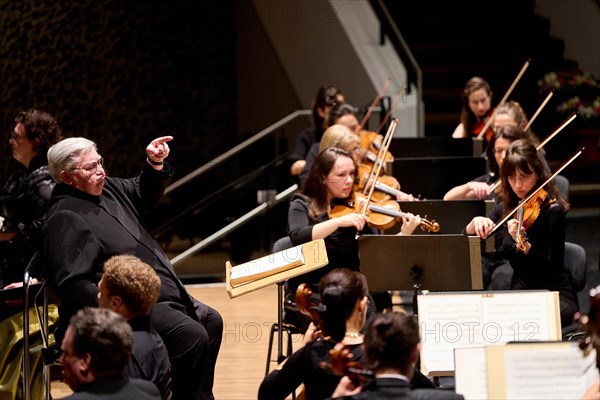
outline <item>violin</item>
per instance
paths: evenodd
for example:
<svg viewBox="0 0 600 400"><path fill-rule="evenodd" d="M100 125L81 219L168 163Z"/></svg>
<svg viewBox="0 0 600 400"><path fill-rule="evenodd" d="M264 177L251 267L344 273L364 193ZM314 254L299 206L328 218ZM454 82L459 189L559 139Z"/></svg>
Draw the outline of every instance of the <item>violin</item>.
<svg viewBox="0 0 600 400"><path fill-rule="evenodd" d="M387 175L383 175L375 178L375 188L376 192L374 192L373 197L374 201L385 201L391 199L392 197L397 198L398 195L408 195L400 191L400 183L394 177ZM356 181L355 190L363 191L368 190L373 182L373 178L371 172L371 167L365 164L359 163L357 166Z"/></svg>
<svg viewBox="0 0 600 400"><path fill-rule="evenodd" d="M339 341L329 352L330 358L330 363L321 363L321 367L328 369L334 374L338 376L348 376L356 386L361 386L367 383L374 378L373 372L367 369L358 361L354 360L350 347Z"/></svg>
<svg viewBox="0 0 600 400"><path fill-rule="evenodd" d="M395 201L390 200L378 203L370 202L368 211L364 214L369 218L369 226L381 230L385 230L391 228L407 214L400 211L399 204ZM352 198L341 204L336 204L330 212L330 217L334 218L353 213L362 213L367 202L365 196L358 192L353 192ZM421 218L420 227L422 230L426 230L430 232L439 232L440 226L438 222L428 220L426 218Z"/></svg>
<svg viewBox="0 0 600 400"><path fill-rule="evenodd" d="M555 136L567 126L571 122L577 117L577 112L574 112L562 123L542 142L536 147L538 151ZM499 179L489 186L490 193L494 191L500 186L501 180Z"/></svg>
<svg viewBox="0 0 600 400"><path fill-rule="evenodd" d="M362 130L358 132L361 139L360 147L364 152L364 158L363 162L370 166L376 165L381 162L381 157L380 153L383 141L383 136L376 132ZM383 162L388 162L395 160L391 153L386 152L383 158Z"/></svg>
<svg viewBox="0 0 600 400"><path fill-rule="evenodd" d="M542 207L555 202L555 199L550 199L547 203L548 192L543 189L543 188L535 192L535 195L530 198L524 205L517 210L517 215L518 225L516 239L517 237L516 245L517 249L523 252L525 251L525 244L527 240L525 232L533 224L539 215Z"/></svg>
<svg viewBox="0 0 600 400"><path fill-rule="evenodd" d="M483 117L476 122L472 129L472 135L478 137L485 135L486 142L490 142L494 134L494 132L490 125L491 119L495 112L495 108L490 108L484 117Z"/></svg>
<svg viewBox="0 0 600 400"><path fill-rule="evenodd" d="M539 215L539 211L547 198L547 193L543 188L551 181L581 154L584 149L583 147L572 156L533 192L519 202L519 204L504 217L496 223L487 236L488 237L492 234L510 218L514 216L520 208L524 208L523 217L523 227L526 229L532 225L535 220ZM523 241L521 246L524 246L525 241ZM525 219L528 221L525 225ZM528 218L524 218L526 214ZM556 201L553 198L552 201Z"/></svg>

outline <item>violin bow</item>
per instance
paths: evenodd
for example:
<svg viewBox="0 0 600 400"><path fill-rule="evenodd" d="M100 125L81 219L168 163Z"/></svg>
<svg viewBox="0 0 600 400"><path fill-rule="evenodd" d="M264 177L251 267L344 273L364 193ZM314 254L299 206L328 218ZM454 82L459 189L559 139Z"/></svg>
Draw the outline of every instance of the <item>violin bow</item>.
<svg viewBox="0 0 600 400"><path fill-rule="evenodd" d="M366 194L368 182L375 182L379 175L381 168L382 163L384 162L387 151L391 142L391 138L395 129L395 125L393 129L390 129L389 128L383 139L382 144L379 148L375 161L372 166L367 177L363 190L363 194ZM392 123L396 124L397 124L397 118L396 121L391 123L390 128ZM387 141L387 148L385 145Z"/></svg>
<svg viewBox="0 0 600 400"><path fill-rule="evenodd" d="M529 121L524 128L524 131L527 131L537 116L545 106L550 99L553 95L555 90L551 90L553 91L550 91L545 99L542 103Z"/></svg>
<svg viewBox="0 0 600 400"><path fill-rule="evenodd" d="M388 77L378 92L372 103L367 110L367 112L363 118L358 128L358 131L362 130L362 129L370 117L371 114L375 106L380 99L383 93L387 88L391 81L391 77Z"/></svg>
<svg viewBox="0 0 600 400"><path fill-rule="evenodd" d="M542 184L538 188L525 198L521 200L517 206L496 223L494 227L487 236L488 237L493 233L513 215L517 211L524 205L533 197L545 186L569 165L573 161L580 155L585 148L582 147L568 160L560 167Z"/></svg>
<svg viewBox="0 0 600 400"><path fill-rule="evenodd" d="M390 108L386 114L385 118L383 119L376 132L379 132L383 127L389 118L392 112L395 108L398 102L402 97L406 96L407 92L406 87L403 87L400 93L396 96L391 105Z"/></svg>
<svg viewBox="0 0 600 400"><path fill-rule="evenodd" d="M536 147L538 151L555 136L577 117L577 112L574 112L558 127L542 142ZM490 193L496 190L502 181L499 179L489 186Z"/></svg>
<svg viewBox="0 0 600 400"><path fill-rule="evenodd" d="M521 70L509 88L500 102L486 122L486 123L477 137L478 140L482 140L485 133L489 127L496 113L497 107L503 105L506 101L515 87L518 82L521 78L525 71L528 67L530 63L531 59L528 59L523 66Z"/></svg>
<svg viewBox="0 0 600 400"><path fill-rule="evenodd" d="M384 142L378 154L378 159L383 160L383 158L379 158L379 156L385 157L389 147L394 132L397 126L398 119L394 116L391 121L390 126L384 138ZM367 198L362 210L361 215L365 216L369 207L373 193L375 188L375 184L372 184L369 191ZM377 166L376 170L375 177L379 176L383 162L377 162ZM355 239L358 239L359 232L357 232Z"/></svg>

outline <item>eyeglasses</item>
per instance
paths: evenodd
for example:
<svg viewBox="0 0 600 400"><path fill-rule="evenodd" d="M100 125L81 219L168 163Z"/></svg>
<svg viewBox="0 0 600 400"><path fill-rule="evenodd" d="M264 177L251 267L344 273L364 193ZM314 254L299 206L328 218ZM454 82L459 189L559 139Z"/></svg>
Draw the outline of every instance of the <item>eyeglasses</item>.
<svg viewBox="0 0 600 400"><path fill-rule="evenodd" d="M98 160L94 161L91 162L80 167L75 167L70 170L83 170L87 172L93 172L97 171L99 167L103 169L103 159L101 156Z"/></svg>
<svg viewBox="0 0 600 400"><path fill-rule="evenodd" d="M508 177L509 182L514 183L519 182L519 181L523 183L529 183L536 180L537 178L536 173L531 173L533 174L525 175L512 175Z"/></svg>
<svg viewBox="0 0 600 400"><path fill-rule="evenodd" d="M494 154L496 155L500 155L506 152L507 150L507 148L495 148L493 151Z"/></svg>

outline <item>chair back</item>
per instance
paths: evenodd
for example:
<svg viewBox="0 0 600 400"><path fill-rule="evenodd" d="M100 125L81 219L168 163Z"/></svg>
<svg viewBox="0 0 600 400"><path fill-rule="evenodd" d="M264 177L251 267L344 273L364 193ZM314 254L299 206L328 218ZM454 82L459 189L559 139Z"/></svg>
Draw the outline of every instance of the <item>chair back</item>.
<svg viewBox="0 0 600 400"><path fill-rule="evenodd" d="M293 247L291 240L289 236L285 236L276 240L272 247L272 252L274 253Z"/></svg>
<svg viewBox="0 0 600 400"><path fill-rule="evenodd" d="M569 276L574 292L577 293L581 291L585 288L586 280L586 273L587 261L585 249L581 246L575 243L569 242L565 242L565 247L564 264Z"/></svg>
<svg viewBox="0 0 600 400"><path fill-rule="evenodd" d="M298 310L295 300L295 293L292 293L289 288L288 281L285 281L284 286L284 298L283 321L293 327L298 331L295 333L304 333L311 321ZM288 235L275 241L272 248L273 253L294 247Z"/></svg>

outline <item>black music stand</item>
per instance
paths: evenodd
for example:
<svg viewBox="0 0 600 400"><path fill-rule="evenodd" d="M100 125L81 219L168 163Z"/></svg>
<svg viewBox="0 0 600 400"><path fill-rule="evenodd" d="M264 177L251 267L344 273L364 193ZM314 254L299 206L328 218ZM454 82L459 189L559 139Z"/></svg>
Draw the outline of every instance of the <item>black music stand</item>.
<svg viewBox="0 0 600 400"><path fill-rule="evenodd" d="M463 230L474 216L487 216L495 204L493 200L438 200L410 201L398 201L401 211L408 212L439 223L440 231L436 234L462 234ZM388 234L394 234L400 231L401 224L397 224L385 231ZM423 234L421 230L416 230L414 234Z"/></svg>
<svg viewBox="0 0 600 400"><path fill-rule="evenodd" d="M460 156L480 156L484 151L482 140L470 138L455 138L449 137L394 137L391 141L389 151L394 157L437 157Z"/></svg>
<svg viewBox="0 0 600 400"><path fill-rule="evenodd" d="M483 290L480 242L480 238L461 235L414 235L408 236L386 235L364 235L359 237L359 251L361 262L361 272L366 276L370 291L407 290L412 290L414 312L417 316L416 296L420 290L437 291L470 290Z"/></svg>
<svg viewBox="0 0 600 400"><path fill-rule="evenodd" d="M438 157L394 158L395 161L386 163L386 173L393 176L400 182L402 191L424 199L441 199L451 189L456 186L461 185L486 173L486 161L483 157L463 156L461 157Z"/></svg>
<svg viewBox="0 0 600 400"><path fill-rule="evenodd" d="M45 279L40 283L33 284L31 274L32 270L36 268L41 256L36 252L32 257L24 272L23 287L23 359L23 380L22 384L23 394L23 399L27 400L31 399L30 379L31 373L30 350L30 334L29 329L30 325L29 318L30 301L33 296L32 306L34 307L37 320L40 326L40 333L42 341L42 349L41 349L43 365L42 369L43 379L43 399L50 400L50 366L51 352L49 349L49 331L48 310L49 300L48 289ZM42 295L42 314L38 308L38 296Z"/></svg>

